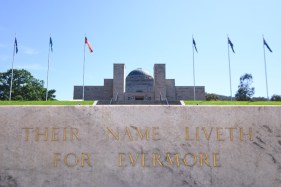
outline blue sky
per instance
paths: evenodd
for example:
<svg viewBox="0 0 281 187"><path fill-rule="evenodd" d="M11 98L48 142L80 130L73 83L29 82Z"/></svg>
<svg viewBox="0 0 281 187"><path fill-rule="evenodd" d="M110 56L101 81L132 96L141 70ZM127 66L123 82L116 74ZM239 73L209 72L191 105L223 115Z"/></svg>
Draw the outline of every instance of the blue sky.
<svg viewBox="0 0 281 187"><path fill-rule="evenodd" d="M33 0L11 0L2 2L0 8L0 72L4 72L11 68L14 39L16 32L19 51L15 58L14 67L28 69L37 79L46 80L49 37L51 32L54 50L51 55L49 79L49 88L56 89L57 100L71 100L73 95L73 85L82 85L84 37L85 33L94 50L91 55L87 49L86 57L85 85L103 85L103 78L113 78L113 63L126 63L126 74L134 69L143 68L153 74L153 64L158 63L166 63L166 78L175 78L177 86L186 85L193 85L192 62L192 33L197 44L198 52L195 56L196 85L204 85L206 92L226 95L230 95L227 48L227 33L233 43L236 54L230 53L232 73L232 84L233 96L237 90L240 76L246 73L252 73L256 91L255 96L261 96L266 97L266 88L264 67L262 34L274 53L266 51L269 91L269 96L276 94L281 94L280 82L281 78L281 49L280 45L281 21L281 0L243 0L229 1L214 0L210 1L164 0L83 0L78 1L54 0L43 1Z"/></svg>

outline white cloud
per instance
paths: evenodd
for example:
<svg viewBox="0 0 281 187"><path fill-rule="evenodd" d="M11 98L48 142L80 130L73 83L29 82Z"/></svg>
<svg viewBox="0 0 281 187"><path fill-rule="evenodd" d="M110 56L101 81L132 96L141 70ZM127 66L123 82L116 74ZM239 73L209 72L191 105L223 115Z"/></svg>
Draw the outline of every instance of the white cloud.
<svg viewBox="0 0 281 187"><path fill-rule="evenodd" d="M24 54L31 55L35 55L40 54L38 53L40 52L35 49L30 47L24 46L18 46L18 48L19 52ZM5 44L1 43L0 44L0 48L4 48L7 49L8 47L12 47Z"/></svg>
<svg viewBox="0 0 281 187"><path fill-rule="evenodd" d="M42 70L46 71L47 70L45 66L43 66L40 64L27 64L23 65L18 65L14 68L19 69L35 70Z"/></svg>
<svg viewBox="0 0 281 187"><path fill-rule="evenodd" d="M22 50L24 54L31 55L35 55L39 53L37 50L32 48L23 46L24 47L22 47L18 50Z"/></svg>

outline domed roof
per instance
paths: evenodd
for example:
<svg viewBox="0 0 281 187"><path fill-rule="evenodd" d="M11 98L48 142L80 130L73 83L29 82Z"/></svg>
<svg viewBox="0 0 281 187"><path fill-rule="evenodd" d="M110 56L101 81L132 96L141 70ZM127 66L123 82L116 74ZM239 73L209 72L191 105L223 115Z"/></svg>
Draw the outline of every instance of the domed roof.
<svg viewBox="0 0 281 187"><path fill-rule="evenodd" d="M126 79L153 79L153 78L148 72L148 71L142 69L142 68L138 68L134 70L129 73Z"/></svg>

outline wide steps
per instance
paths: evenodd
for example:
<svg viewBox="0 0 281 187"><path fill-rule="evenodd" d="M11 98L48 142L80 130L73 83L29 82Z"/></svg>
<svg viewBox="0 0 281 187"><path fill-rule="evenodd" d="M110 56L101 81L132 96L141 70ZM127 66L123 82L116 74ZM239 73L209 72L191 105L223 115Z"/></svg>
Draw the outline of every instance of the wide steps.
<svg viewBox="0 0 281 187"><path fill-rule="evenodd" d="M166 101L112 101L111 104L109 100L99 100L96 105L178 105L182 105L180 101L168 101L168 104L167 103Z"/></svg>

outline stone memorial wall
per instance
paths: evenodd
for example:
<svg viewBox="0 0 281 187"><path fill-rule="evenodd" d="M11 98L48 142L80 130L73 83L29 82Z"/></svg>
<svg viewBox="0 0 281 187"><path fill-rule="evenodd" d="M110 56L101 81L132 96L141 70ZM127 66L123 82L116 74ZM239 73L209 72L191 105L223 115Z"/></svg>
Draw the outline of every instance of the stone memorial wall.
<svg viewBox="0 0 281 187"><path fill-rule="evenodd" d="M179 186L277 186L281 186L281 107L255 106L251 107L245 106L1 106L0 113L0 186L17 186L21 187L40 186L67 186L128 187L139 186L143 187L158 186L166 187Z"/></svg>

